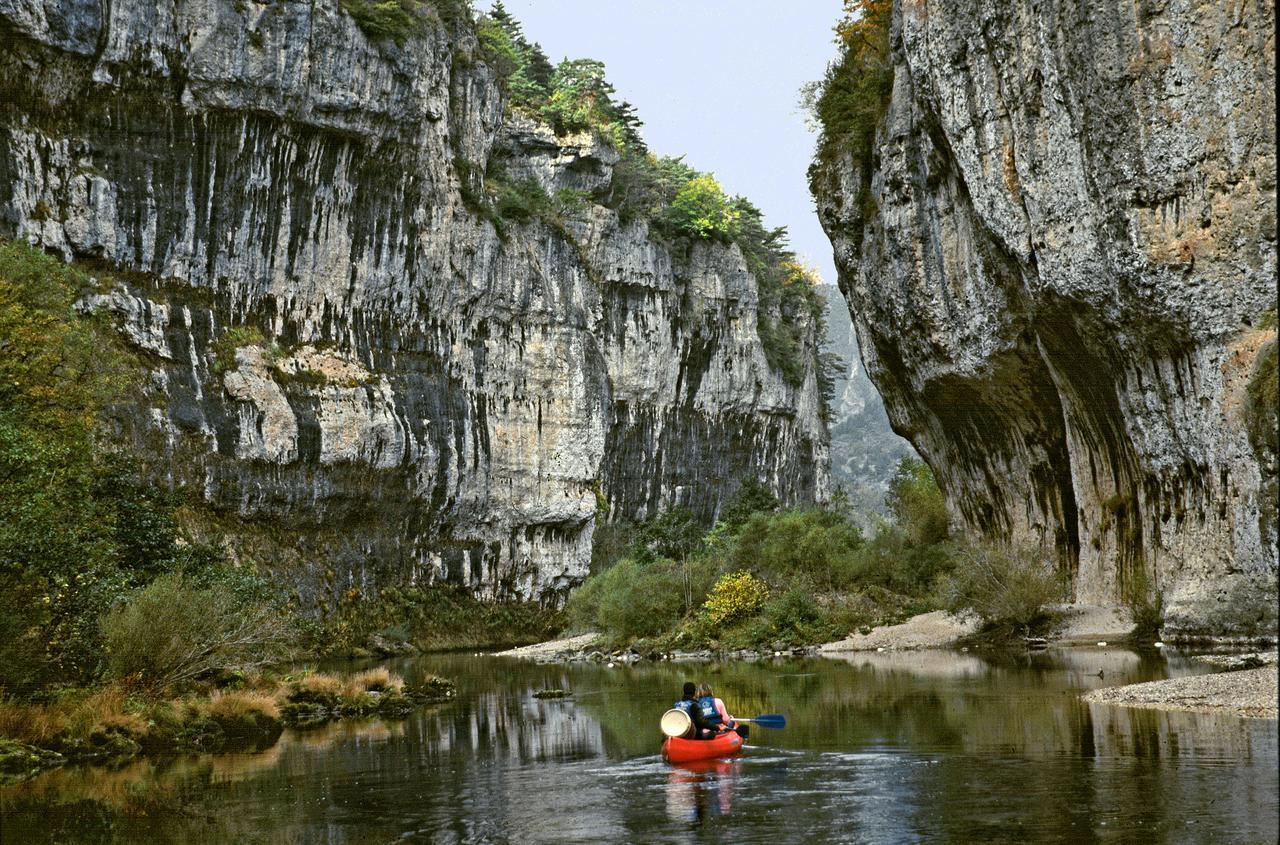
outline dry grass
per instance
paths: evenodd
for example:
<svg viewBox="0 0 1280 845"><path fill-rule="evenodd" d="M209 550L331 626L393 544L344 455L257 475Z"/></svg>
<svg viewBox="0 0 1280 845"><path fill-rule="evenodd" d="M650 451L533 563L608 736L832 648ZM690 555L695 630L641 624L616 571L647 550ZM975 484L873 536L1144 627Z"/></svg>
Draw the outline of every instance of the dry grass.
<svg viewBox="0 0 1280 845"><path fill-rule="evenodd" d="M110 686L89 694L70 694L50 704L24 705L8 702L0 704L0 735L38 746L46 746L59 737L85 737L97 731L113 729L133 735L144 733L147 728L146 722L134 713L126 712L127 695L120 687Z"/></svg>
<svg viewBox="0 0 1280 845"><path fill-rule="evenodd" d="M351 684L362 690L382 692L386 691L401 692L404 687L404 679L392 673L383 666L358 673L351 678Z"/></svg>
<svg viewBox="0 0 1280 845"><path fill-rule="evenodd" d="M312 673L304 676L292 682L288 696L293 701L313 701L321 703L333 703L340 699L344 692L345 684L341 679L335 676L323 673Z"/></svg>
<svg viewBox="0 0 1280 845"><path fill-rule="evenodd" d="M331 718L374 713L384 704L408 705L403 678L380 667L348 676L311 672L289 681L254 674L234 690L202 689L177 699L139 698L135 691L116 683L93 691L73 691L46 705L0 700L0 736L38 747L60 750L90 746L101 749L104 735L119 734L136 741L132 752L126 749L115 753L133 754L140 745L144 751L171 749L189 743L207 742L210 729L202 725L212 721L216 743L274 742L293 708L317 706ZM394 708L385 713L397 714Z"/></svg>
<svg viewBox="0 0 1280 845"><path fill-rule="evenodd" d="M208 703L206 711L213 718L220 721L233 719L262 717L267 719L276 720L280 718L279 704L275 697L257 692L232 691L215 694Z"/></svg>

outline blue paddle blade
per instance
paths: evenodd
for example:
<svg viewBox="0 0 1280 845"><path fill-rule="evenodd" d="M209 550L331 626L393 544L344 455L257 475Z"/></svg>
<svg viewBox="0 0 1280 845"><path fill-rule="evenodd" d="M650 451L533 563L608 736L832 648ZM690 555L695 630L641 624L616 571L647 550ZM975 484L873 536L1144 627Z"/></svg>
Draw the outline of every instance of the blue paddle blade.
<svg viewBox="0 0 1280 845"><path fill-rule="evenodd" d="M780 729L785 728L786 724L785 716L781 714L762 714L747 721L765 728Z"/></svg>

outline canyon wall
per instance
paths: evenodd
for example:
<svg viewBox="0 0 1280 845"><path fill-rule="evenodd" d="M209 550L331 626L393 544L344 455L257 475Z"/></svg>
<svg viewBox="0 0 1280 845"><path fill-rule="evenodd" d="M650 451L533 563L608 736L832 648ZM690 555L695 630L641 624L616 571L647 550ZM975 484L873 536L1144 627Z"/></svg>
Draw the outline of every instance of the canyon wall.
<svg viewBox="0 0 1280 845"><path fill-rule="evenodd" d="M815 165L814 188L873 381L883 394L891 422L932 465L957 520L979 535L1045 551L1080 603L1152 605L1163 610L1166 637L1274 633L1277 568L1275 414L1276 197L1274 5L1260 0L1143 2L898 0L890 36L894 83L870 154L852 145Z"/></svg>
<svg viewBox="0 0 1280 845"><path fill-rule="evenodd" d="M677 504L710 521L745 477L760 478L786 503L810 502L827 496L827 438L815 378L816 328L803 325L805 376L797 386L769 367L758 334L759 290L737 246L711 241L668 241L589 198L562 220L499 221L483 199L483 175L498 156L509 179L535 179L549 195L567 188L587 197L609 185L618 154L592 133L565 138L504 108L503 90L481 56L471 24L447 3L421 5L422 29L403 43L370 40L335 0L265 3L194 0L158 4L88 0L0 0L0 233L107 271L117 283L83 304L110 312L148 370L142 401L115 410L116 434L141 454L158 482L197 492L188 520L198 533L225 535L233 553L271 568L306 604L332 601L393 583L453 582L486 596L557 601L586 574L595 522L603 517L638 519Z"/></svg>

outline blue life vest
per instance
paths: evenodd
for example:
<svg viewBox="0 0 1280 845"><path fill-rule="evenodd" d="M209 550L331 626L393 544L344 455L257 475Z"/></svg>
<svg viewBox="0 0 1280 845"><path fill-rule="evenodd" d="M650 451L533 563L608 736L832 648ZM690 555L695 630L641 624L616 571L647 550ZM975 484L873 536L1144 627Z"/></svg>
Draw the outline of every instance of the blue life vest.
<svg viewBox="0 0 1280 845"><path fill-rule="evenodd" d="M703 724L710 726L719 725L722 721L713 696L703 696L697 700L697 705Z"/></svg>
<svg viewBox="0 0 1280 845"><path fill-rule="evenodd" d="M674 703L673 708L685 712L696 722L696 715L694 711L695 702L688 699L682 699Z"/></svg>

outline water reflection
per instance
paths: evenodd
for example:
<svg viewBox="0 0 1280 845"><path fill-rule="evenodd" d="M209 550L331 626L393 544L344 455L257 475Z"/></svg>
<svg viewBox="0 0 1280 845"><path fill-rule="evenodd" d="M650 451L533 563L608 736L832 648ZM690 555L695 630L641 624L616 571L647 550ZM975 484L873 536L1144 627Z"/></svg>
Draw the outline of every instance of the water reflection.
<svg viewBox="0 0 1280 845"><path fill-rule="evenodd" d="M734 784L741 762L731 760L708 760L673 765L667 779L666 802L667 816L674 822L681 823L700 824L711 816L727 816L732 808Z"/></svg>
<svg viewBox="0 0 1280 845"><path fill-rule="evenodd" d="M744 664L542 667L502 660L436 655L396 666L408 676L433 671L459 680L459 700L397 722L343 722L314 731L289 731L266 752L138 762L117 770L73 767L0 791L0 840L6 842L517 842L854 841L859 842L986 841L1272 841L1277 819L1277 722L1081 704L1079 694L1096 686L1201 671L1184 660L1113 649L1047 653L1004 659L928 651ZM661 761L656 720L688 678L710 679L734 713L783 712L790 723L785 731L754 730L744 756L674 769ZM570 699L537 700L532 693L547 686L572 689Z"/></svg>

